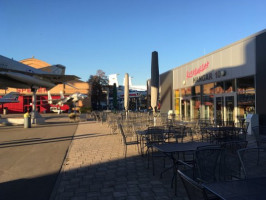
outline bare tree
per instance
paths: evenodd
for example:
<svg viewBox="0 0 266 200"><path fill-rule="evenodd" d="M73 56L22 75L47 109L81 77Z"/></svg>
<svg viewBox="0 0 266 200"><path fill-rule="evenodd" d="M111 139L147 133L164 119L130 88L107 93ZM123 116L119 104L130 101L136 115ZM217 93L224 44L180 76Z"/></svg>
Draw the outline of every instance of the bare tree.
<svg viewBox="0 0 266 200"><path fill-rule="evenodd" d="M91 101L93 110L97 110L102 109L101 105L101 101L104 101L105 99L105 95L103 92L104 87L107 85L108 85L108 81L107 77L103 71L101 70L97 70L96 75L91 75L88 81L88 82L91 86Z"/></svg>

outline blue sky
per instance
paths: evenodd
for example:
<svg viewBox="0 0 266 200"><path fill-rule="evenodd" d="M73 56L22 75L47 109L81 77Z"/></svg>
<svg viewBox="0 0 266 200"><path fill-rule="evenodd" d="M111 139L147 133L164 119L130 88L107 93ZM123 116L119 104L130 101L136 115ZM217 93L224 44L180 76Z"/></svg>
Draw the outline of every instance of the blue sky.
<svg viewBox="0 0 266 200"><path fill-rule="evenodd" d="M52 64L62 64L66 66L66 73L79 76L82 80L87 81L90 75L94 75L99 68L107 74L119 73L119 81L121 85L125 72L133 77L132 81L133 85L145 85L148 78L150 78L151 58L152 51L158 51L159 59L159 69L160 73L176 67L216 50L266 28L266 0L260 0L141 0L9 0L0 0L0 54L4 56L18 60L34 57Z"/></svg>

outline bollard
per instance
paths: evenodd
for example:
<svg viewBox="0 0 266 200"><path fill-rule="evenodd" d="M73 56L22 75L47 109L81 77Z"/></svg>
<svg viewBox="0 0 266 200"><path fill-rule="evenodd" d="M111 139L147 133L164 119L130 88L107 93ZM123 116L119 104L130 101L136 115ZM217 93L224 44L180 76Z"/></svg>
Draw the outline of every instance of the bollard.
<svg viewBox="0 0 266 200"><path fill-rule="evenodd" d="M28 112L24 114L24 128L31 128L31 117L29 113Z"/></svg>

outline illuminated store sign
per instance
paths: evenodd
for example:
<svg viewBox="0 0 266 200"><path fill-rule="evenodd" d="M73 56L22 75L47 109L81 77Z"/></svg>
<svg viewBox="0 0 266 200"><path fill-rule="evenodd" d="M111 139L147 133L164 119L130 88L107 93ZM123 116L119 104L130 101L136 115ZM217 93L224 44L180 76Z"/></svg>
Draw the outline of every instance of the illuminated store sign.
<svg viewBox="0 0 266 200"><path fill-rule="evenodd" d="M187 71L186 79L187 78L191 78L206 70L209 66L209 61L207 61L207 62L203 64L197 68L194 69L190 71Z"/></svg>

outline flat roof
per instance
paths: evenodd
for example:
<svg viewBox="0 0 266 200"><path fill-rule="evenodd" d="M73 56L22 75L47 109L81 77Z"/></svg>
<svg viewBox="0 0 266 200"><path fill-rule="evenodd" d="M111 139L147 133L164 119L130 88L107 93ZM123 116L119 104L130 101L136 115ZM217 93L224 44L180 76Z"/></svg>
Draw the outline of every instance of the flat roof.
<svg viewBox="0 0 266 200"><path fill-rule="evenodd" d="M185 65L187 65L191 63L201 59L209 56L213 54L228 48L244 41L249 40L258 36L266 32L266 29L263 30L249 36L239 40L235 42L218 49L219 50L216 50L212 52L200 57L186 63L179 66L175 67L172 69L171 69L172 71L178 68L185 67ZM165 72L171 71L169 70Z"/></svg>

